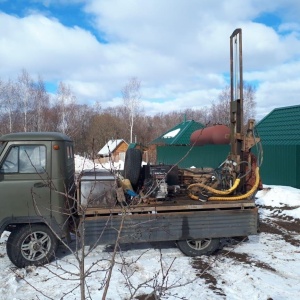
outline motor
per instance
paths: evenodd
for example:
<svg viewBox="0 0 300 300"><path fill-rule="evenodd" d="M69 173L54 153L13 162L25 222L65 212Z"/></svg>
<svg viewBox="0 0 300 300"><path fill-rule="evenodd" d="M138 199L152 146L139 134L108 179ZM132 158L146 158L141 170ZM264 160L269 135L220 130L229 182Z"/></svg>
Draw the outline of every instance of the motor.
<svg viewBox="0 0 300 300"><path fill-rule="evenodd" d="M142 173L143 175L143 185L142 189L145 198L154 198L159 200L163 200L167 199L173 195L179 190L178 179L178 167L171 165L147 165L143 167Z"/></svg>

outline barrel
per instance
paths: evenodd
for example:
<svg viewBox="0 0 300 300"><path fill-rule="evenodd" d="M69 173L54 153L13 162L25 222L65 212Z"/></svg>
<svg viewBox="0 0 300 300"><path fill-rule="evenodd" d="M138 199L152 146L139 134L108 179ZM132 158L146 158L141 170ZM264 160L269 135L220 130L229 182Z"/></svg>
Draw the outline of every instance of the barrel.
<svg viewBox="0 0 300 300"><path fill-rule="evenodd" d="M210 144L229 144L230 142L230 129L228 126L224 125L214 125L212 126L197 130L191 134L190 140L190 144L192 145L199 146Z"/></svg>

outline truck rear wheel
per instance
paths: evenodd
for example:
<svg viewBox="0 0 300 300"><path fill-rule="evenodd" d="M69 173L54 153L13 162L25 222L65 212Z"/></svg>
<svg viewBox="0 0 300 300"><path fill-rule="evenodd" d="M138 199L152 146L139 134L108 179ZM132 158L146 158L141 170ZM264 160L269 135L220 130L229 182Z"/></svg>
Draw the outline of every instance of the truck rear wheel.
<svg viewBox="0 0 300 300"><path fill-rule="evenodd" d="M191 240L192 239L185 240L181 240L177 241L177 245L178 247L185 255L194 257L195 256L205 255L209 255L219 249L220 245L220 239L218 238L205 238L207 239Z"/></svg>
<svg viewBox="0 0 300 300"><path fill-rule="evenodd" d="M45 225L37 224L33 224L31 225L26 225L16 229L12 232L8 238L7 243L7 254L10 259L17 267L22 268L29 265L34 265L36 266L45 264L50 262L53 257L58 246L58 240L51 230Z"/></svg>
<svg viewBox="0 0 300 300"><path fill-rule="evenodd" d="M124 177L129 180L134 189L135 188L136 188L139 178L141 170L142 156L142 154L140 150L135 148L131 148L126 151L126 153L124 165Z"/></svg>

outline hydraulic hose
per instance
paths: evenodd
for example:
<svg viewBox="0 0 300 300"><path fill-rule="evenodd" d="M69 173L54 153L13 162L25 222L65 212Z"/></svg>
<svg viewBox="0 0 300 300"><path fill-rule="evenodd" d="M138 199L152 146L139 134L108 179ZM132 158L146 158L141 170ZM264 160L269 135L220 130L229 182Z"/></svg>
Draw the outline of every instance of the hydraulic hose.
<svg viewBox="0 0 300 300"><path fill-rule="evenodd" d="M259 167L257 167L255 171L256 178L255 183L251 189L245 194L237 196L221 197L212 197L208 198L208 200L217 201L237 201L247 199L245 198L249 197L254 194L254 193L257 189L259 185L260 180L259 171Z"/></svg>
<svg viewBox="0 0 300 300"><path fill-rule="evenodd" d="M198 187L203 188L217 195L227 195L233 192L238 186L240 182L240 180L241 179L237 178L234 183L234 184L230 189L226 190L217 190L213 188L202 183L197 183L189 185L187 189L191 189L194 187ZM199 200L199 198L198 197L194 195L189 192L189 197L194 200Z"/></svg>

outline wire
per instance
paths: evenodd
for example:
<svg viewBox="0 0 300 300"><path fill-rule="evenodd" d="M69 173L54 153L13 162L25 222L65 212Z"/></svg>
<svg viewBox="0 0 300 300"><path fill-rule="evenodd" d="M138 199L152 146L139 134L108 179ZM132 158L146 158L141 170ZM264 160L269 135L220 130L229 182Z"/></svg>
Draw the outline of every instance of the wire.
<svg viewBox="0 0 300 300"><path fill-rule="evenodd" d="M242 161L237 165L240 165L244 163L247 163L248 165L248 169L246 173L241 176L240 175L239 173L238 178L242 179L243 178L247 176L251 171L252 168L251 167L250 163L247 161Z"/></svg>

